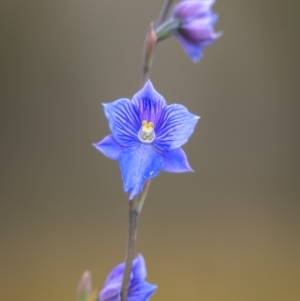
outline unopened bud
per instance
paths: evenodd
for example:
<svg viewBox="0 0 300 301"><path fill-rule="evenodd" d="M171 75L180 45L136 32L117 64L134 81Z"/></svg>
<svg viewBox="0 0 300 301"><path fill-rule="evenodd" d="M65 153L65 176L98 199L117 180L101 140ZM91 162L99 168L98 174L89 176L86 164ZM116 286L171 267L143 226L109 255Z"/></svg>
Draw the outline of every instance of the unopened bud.
<svg viewBox="0 0 300 301"><path fill-rule="evenodd" d="M92 277L90 271L85 271L82 276L79 282L77 289L77 300L80 301L88 301L90 297L92 289Z"/></svg>

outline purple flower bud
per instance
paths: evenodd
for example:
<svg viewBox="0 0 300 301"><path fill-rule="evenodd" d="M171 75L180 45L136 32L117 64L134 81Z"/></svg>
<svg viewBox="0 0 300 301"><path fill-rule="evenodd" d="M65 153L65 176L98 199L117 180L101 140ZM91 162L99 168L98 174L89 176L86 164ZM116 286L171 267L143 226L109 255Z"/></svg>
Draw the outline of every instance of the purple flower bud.
<svg viewBox="0 0 300 301"><path fill-rule="evenodd" d="M128 292L127 301L147 301L158 287L145 281L147 274L145 263L143 256L140 253L133 262ZM116 266L109 274L99 295L99 301L120 301L120 297L125 264L123 263Z"/></svg>
<svg viewBox="0 0 300 301"><path fill-rule="evenodd" d="M204 47L210 44L222 35L222 33L216 33L213 26L217 21L218 17L213 12L211 8L215 0L183 0L174 7L172 15L175 20L179 21L179 27L175 35L181 45L192 61L196 63L201 59Z"/></svg>

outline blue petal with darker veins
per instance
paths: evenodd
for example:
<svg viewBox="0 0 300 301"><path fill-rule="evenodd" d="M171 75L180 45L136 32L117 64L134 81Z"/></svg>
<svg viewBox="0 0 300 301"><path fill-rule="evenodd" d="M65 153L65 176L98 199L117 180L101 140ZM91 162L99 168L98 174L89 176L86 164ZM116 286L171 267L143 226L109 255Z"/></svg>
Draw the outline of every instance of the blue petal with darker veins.
<svg viewBox="0 0 300 301"><path fill-rule="evenodd" d="M101 141L97 143L94 143L93 146L101 152L107 157L114 160L118 160L119 156L123 149L123 147L114 139L112 135L108 135Z"/></svg>
<svg viewBox="0 0 300 301"><path fill-rule="evenodd" d="M128 99L120 99L110 103L103 104L105 114L109 122L109 126L113 136L117 142L123 146L131 146L135 145L138 141L138 133L141 125L136 106Z"/></svg>
<svg viewBox="0 0 300 301"><path fill-rule="evenodd" d="M164 159L165 157L165 164L163 170L167 172L181 173L182 172L193 172L193 170L190 166L188 162L187 157L183 149L181 148L177 148L179 149L172 150L168 152L165 152Z"/></svg>
<svg viewBox="0 0 300 301"><path fill-rule="evenodd" d="M163 108L167 106L167 104L163 96L158 93L154 88L150 80L149 79L142 89L133 96L132 101L138 109L140 118L140 125L143 120L145 120L148 122L153 122L155 127L161 115Z"/></svg>
<svg viewBox="0 0 300 301"><path fill-rule="evenodd" d="M163 167L165 161L162 155L161 155L156 152L151 144L144 144L142 143L134 147L124 149L119 158L119 162L123 180L125 192L129 192L129 199L132 199L140 193L147 179L155 177Z"/></svg>
<svg viewBox="0 0 300 301"><path fill-rule="evenodd" d="M187 142L187 141L192 134L199 117L189 112L184 106L178 104L174 104L164 108L164 109L159 122L156 128L156 138L154 142L154 146L164 151L169 151L180 147Z"/></svg>

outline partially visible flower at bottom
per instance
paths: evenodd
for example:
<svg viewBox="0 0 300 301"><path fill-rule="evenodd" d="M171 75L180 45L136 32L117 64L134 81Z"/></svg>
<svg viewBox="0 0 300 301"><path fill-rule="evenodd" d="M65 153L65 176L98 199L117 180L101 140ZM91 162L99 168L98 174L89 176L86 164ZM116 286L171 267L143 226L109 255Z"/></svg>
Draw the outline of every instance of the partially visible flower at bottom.
<svg viewBox="0 0 300 301"><path fill-rule="evenodd" d="M135 94L131 100L127 99L120 99L110 103L104 104L104 109L112 134L106 137L98 143L94 144L96 148L109 158L119 161L125 192L129 192L129 198L131 199L140 194L145 183L148 179L156 176L162 170L169 172L185 172L192 171L187 160L186 155L181 146L186 143L189 138L192 134L199 117L191 113L183 106L178 104L168 105L165 100L153 87L149 79L142 90Z"/></svg>
<svg viewBox="0 0 300 301"><path fill-rule="evenodd" d="M133 262L129 285L127 300L130 301L147 301L151 296L157 288L157 286L153 284L148 283L145 279L147 274L145 263L143 256L140 253L134 260ZM121 297L120 296L125 264L121 263L114 268L109 274L99 295L99 301L120 301Z"/></svg>

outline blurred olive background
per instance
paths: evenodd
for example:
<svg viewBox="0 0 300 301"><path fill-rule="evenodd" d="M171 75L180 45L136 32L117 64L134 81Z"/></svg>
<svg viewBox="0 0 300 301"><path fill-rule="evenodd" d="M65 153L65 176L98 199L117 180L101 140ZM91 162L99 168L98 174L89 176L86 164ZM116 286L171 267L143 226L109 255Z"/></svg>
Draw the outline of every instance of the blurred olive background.
<svg viewBox="0 0 300 301"><path fill-rule="evenodd" d="M262 0L219 0L214 7L220 18L216 28L225 32L221 39L206 49L202 61L196 66L190 61L173 37L158 46L151 78L157 90L171 103L182 103L201 118L192 137L184 147L195 173L187 174L160 174L153 182L140 222L137 250L145 256L148 269L148 280L160 286L151 300L259 301L300 300L300 207L299 78L300 74L298 1ZM0 300L52 301L57 300L74 300L77 283L84 270L92 270L94 286L100 289L107 274L112 267L124 259L126 242L127 198L123 191L118 164L106 158L92 147L92 143L99 141L110 132L100 104L124 97L130 97L139 89L142 45L148 25L157 15L163 1L113 0L30 0L26 1L2 0L0 6L1 169L0 214Z"/></svg>

